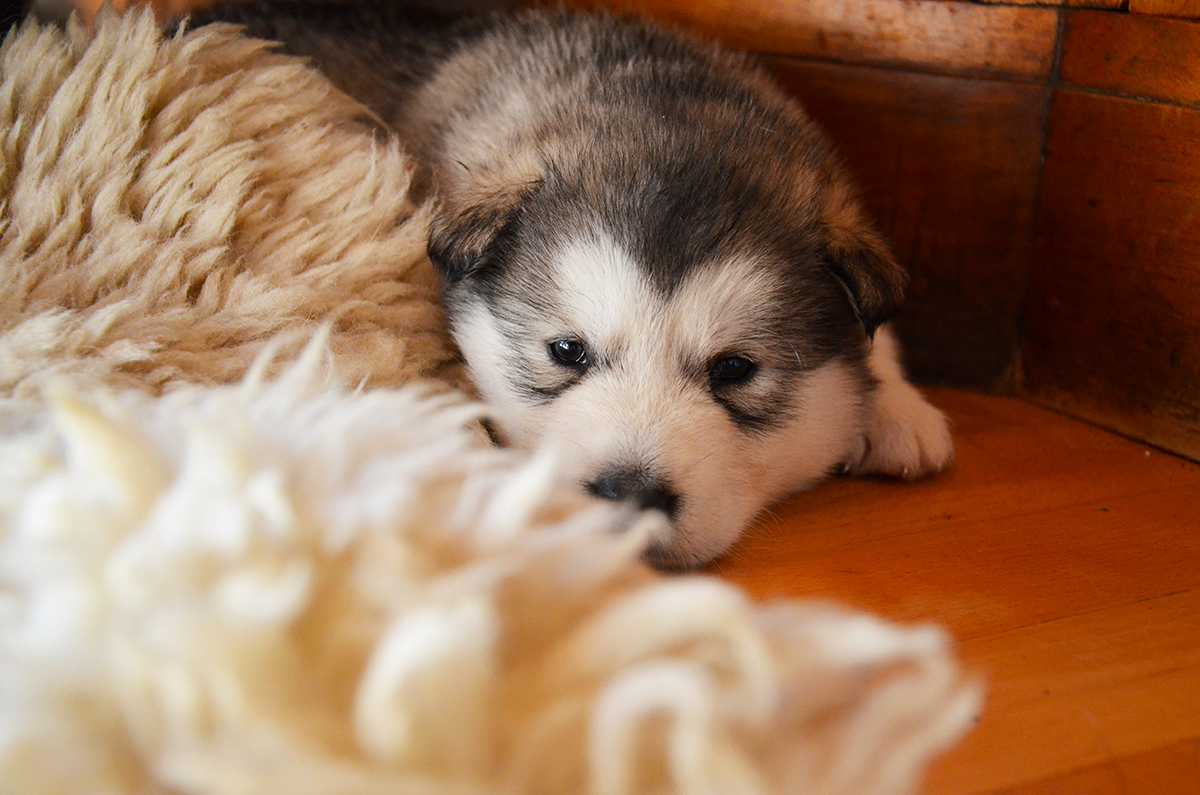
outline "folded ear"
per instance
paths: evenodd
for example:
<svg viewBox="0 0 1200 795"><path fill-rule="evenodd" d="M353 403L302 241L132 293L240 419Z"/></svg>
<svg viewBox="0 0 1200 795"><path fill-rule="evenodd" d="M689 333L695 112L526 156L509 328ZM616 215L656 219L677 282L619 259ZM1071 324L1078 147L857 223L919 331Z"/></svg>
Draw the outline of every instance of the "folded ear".
<svg viewBox="0 0 1200 795"><path fill-rule="evenodd" d="M517 219L522 203L535 193L540 185L540 180L527 163L513 158L499 173L485 173L477 166L474 170L456 160L438 176L436 188L441 195L441 203L432 220L428 248L429 256L441 278L448 283L456 282L478 271L487 264Z"/></svg>
<svg viewBox="0 0 1200 795"><path fill-rule="evenodd" d="M515 192L461 197L456 201L445 201L432 220L427 252L440 277L447 283L457 282L476 272L486 265L495 246L513 222L520 208L521 195Z"/></svg>
<svg viewBox="0 0 1200 795"><path fill-rule="evenodd" d="M848 189L835 189L826 204L822 216L825 236L824 253L827 266L844 287L860 320L869 336L893 315L902 300L908 276L895 260L883 238L869 223L853 195Z"/></svg>

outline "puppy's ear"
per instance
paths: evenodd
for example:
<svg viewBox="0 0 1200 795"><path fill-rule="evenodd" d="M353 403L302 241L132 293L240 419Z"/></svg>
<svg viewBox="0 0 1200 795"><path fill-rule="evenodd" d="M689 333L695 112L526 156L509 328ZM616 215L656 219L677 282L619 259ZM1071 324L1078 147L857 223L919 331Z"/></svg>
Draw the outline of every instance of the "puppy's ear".
<svg viewBox="0 0 1200 795"><path fill-rule="evenodd" d="M439 275L447 283L457 282L481 269L488 261L490 255L506 229L510 228L519 210L523 196L515 192L465 197L455 202L446 202L434 216L431 226L428 248L428 253Z"/></svg>
<svg viewBox="0 0 1200 795"><path fill-rule="evenodd" d="M827 266L844 287L859 318L869 337L882 324L892 317L902 300L907 277L903 269L895 260L882 236L873 228L850 190L843 188L832 190L822 214L824 230L824 255Z"/></svg>
<svg viewBox="0 0 1200 795"><path fill-rule="evenodd" d="M484 268L515 222L523 204L539 187L541 181L531 169L515 169L511 160L501 173L483 174L478 168L473 171L463 164L455 161L450 172L441 174L442 202L431 223L428 253L439 275L447 284L459 281Z"/></svg>

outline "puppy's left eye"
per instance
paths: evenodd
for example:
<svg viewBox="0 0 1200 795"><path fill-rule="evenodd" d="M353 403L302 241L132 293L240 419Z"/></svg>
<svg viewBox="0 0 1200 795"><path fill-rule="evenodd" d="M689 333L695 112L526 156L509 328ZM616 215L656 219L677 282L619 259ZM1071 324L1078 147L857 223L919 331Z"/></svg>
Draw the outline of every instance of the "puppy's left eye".
<svg viewBox="0 0 1200 795"><path fill-rule="evenodd" d="M712 367L709 374L710 380L714 385L733 385L745 382L756 372L757 367L755 363L743 357L735 356L730 356L721 359Z"/></svg>
<svg viewBox="0 0 1200 795"><path fill-rule="evenodd" d="M554 341L549 344L550 353L560 363L569 367L578 368L586 367L590 364L586 348L578 341L564 339Z"/></svg>

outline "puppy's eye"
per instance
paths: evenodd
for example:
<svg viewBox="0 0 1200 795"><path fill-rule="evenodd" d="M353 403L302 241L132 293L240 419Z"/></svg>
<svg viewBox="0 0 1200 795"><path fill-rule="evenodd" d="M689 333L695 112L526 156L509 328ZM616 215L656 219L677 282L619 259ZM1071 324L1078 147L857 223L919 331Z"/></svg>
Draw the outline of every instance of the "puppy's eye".
<svg viewBox="0 0 1200 795"><path fill-rule="evenodd" d="M549 350L554 359L563 365L575 368L582 368L590 364L586 348L580 343L576 341L563 339L554 341L549 344Z"/></svg>
<svg viewBox="0 0 1200 795"><path fill-rule="evenodd" d="M730 356L721 359L712 367L709 374L710 380L714 385L733 385L745 382L756 372L757 367L754 362L740 356Z"/></svg>

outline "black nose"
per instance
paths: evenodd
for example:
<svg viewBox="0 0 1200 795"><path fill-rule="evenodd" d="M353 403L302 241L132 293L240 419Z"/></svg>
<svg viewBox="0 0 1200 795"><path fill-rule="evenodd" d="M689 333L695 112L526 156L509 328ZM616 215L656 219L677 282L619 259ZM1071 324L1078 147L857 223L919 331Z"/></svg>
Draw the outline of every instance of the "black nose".
<svg viewBox="0 0 1200 795"><path fill-rule="evenodd" d="M673 519L678 509L679 497L665 481L640 468L619 468L604 472L598 478L587 485L587 489L592 495L609 500L630 502L641 510L656 509L662 511L668 518Z"/></svg>

